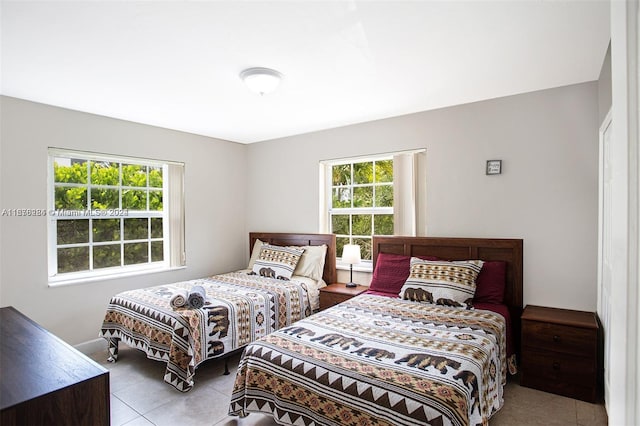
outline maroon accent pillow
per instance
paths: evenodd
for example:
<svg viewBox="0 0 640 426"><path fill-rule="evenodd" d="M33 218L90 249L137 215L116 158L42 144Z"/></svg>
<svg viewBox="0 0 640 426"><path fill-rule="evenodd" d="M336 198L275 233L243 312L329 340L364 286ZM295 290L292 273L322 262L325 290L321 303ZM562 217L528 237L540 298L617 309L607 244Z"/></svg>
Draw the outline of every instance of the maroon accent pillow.
<svg viewBox="0 0 640 426"><path fill-rule="evenodd" d="M398 296L402 287L408 278L410 273L410 256L386 253L379 253L376 262L375 268L370 285L369 290ZM416 256L424 260L438 260L438 258L430 256Z"/></svg>
<svg viewBox="0 0 640 426"><path fill-rule="evenodd" d="M502 261L485 261L476 280L476 289L473 302L500 304L504 303L504 297L506 278L506 262Z"/></svg>

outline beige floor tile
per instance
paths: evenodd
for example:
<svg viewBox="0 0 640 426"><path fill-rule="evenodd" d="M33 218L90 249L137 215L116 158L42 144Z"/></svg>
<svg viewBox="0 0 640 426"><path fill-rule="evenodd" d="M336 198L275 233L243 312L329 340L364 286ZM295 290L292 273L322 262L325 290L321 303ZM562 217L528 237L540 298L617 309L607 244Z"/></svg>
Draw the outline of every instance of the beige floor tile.
<svg viewBox="0 0 640 426"><path fill-rule="evenodd" d="M607 414L603 404L593 404L582 401L576 401L577 415L577 422L578 426L606 426L608 422Z"/></svg>
<svg viewBox="0 0 640 426"><path fill-rule="evenodd" d="M257 413L252 413L244 418L235 417L229 416L218 423L215 424L215 426L275 426L279 425L273 420L273 417L265 414Z"/></svg>
<svg viewBox="0 0 640 426"><path fill-rule="evenodd" d="M110 389L112 393L137 384L145 380L155 380L158 378L163 379L166 364L158 361L148 359L142 351L127 347L121 344L121 348L117 362L108 362L106 352L100 352L91 355L91 358L110 371Z"/></svg>
<svg viewBox="0 0 640 426"><path fill-rule="evenodd" d="M111 393L110 404L111 422L111 426L119 426L123 425L140 416L140 414L112 394Z"/></svg>
<svg viewBox="0 0 640 426"><path fill-rule="evenodd" d="M183 393L179 391L172 386L162 380L162 377L158 378L149 378L115 392L113 394L136 411L143 415L154 409L172 401L178 401L183 397Z"/></svg>
<svg viewBox="0 0 640 426"><path fill-rule="evenodd" d="M171 426L178 425L188 426L213 425L226 418L229 405L230 397L222 394L207 386L207 392L197 393L193 390L186 394L181 398L177 398L145 414L146 418L157 426Z"/></svg>
<svg viewBox="0 0 640 426"><path fill-rule="evenodd" d="M224 360L217 360L217 359L206 361L197 368L194 380L195 384L194 389L203 384L210 384L215 381L217 390L230 396L235 380L238 362L239 362L239 355L231 357L228 362L229 374L224 376Z"/></svg>
<svg viewBox="0 0 640 426"><path fill-rule="evenodd" d="M540 424L546 422L549 424L576 424L576 401L572 399L520 386L511 386L505 393L505 406L509 406L510 409L517 410L520 416L524 419L530 419L533 424Z"/></svg>
<svg viewBox="0 0 640 426"><path fill-rule="evenodd" d="M142 416L139 417L129 422L122 426L155 426L154 424Z"/></svg>
<svg viewBox="0 0 640 426"><path fill-rule="evenodd" d="M194 387L188 392L146 413L145 417L157 426L172 426L177 424L186 425L212 425L224 420L228 417L228 409L237 366L238 358L229 360L230 375L224 375L224 361L218 360L210 360L200 365L196 372Z"/></svg>

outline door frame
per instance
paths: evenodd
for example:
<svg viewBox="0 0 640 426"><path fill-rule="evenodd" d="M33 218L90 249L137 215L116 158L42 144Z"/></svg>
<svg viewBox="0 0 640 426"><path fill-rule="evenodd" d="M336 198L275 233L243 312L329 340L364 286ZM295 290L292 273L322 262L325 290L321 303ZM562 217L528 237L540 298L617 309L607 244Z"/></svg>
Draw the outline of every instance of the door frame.
<svg viewBox="0 0 640 426"><path fill-rule="evenodd" d="M605 207L604 202L605 198L604 195L605 147L605 133L612 130L612 112L610 108L599 129L599 149L598 200L599 211L598 218L598 240L597 285L597 301L596 310L603 330L602 334L603 348L602 354L603 358L602 363L604 370L603 381L605 406L609 408L609 382L608 377L609 369L607 363L609 360L610 339L608 327L610 328L611 288L607 296L608 306L604 306L603 301L603 288L604 238L604 230L605 226L604 215Z"/></svg>

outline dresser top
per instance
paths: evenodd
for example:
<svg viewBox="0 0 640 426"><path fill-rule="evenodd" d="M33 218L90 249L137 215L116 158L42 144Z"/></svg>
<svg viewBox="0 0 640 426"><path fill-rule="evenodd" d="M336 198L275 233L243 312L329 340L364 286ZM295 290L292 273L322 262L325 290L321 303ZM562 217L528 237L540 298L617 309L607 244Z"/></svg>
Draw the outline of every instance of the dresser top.
<svg viewBox="0 0 640 426"><path fill-rule="evenodd" d="M58 390L79 382L105 374L109 374L107 370L30 319L12 307L2 307L0 311L0 370L2 374L0 382L0 409L8 408L23 402Z"/></svg>
<svg viewBox="0 0 640 426"><path fill-rule="evenodd" d="M522 315L522 320L537 321L586 328L598 328L598 324L595 312L582 311L554 308L537 306L533 305L527 305Z"/></svg>

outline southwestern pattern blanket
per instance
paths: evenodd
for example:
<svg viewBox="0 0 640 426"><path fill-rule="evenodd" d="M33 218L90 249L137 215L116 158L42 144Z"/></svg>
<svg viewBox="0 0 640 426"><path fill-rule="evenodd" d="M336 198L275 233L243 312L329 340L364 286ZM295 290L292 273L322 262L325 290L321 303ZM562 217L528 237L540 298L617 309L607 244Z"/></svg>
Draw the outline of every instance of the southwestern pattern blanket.
<svg viewBox="0 0 640 426"><path fill-rule="evenodd" d="M252 412L272 413L277 423L303 425L486 425L490 416L502 407L503 401L503 387L506 382L505 322L503 316L487 311L444 307L372 295L361 295L280 330L247 346L239 365L228 414L245 416Z"/></svg>
<svg viewBox="0 0 640 426"><path fill-rule="evenodd" d="M207 278L123 292L111 298L99 336L108 339L111 359L116 361L118 353L118 342L121 340L130 346L143 350L149 358L167 362L164 380L181 391L189 391L193 386L196 367L205 360L222 356L274 331L309 315L311 311L306 286L296 281L286 281L235 272ZM173 310L170 305L171 296L180 289L189 289L197 284L206 290L206 302L202 309L177 308Z"/></svg>

